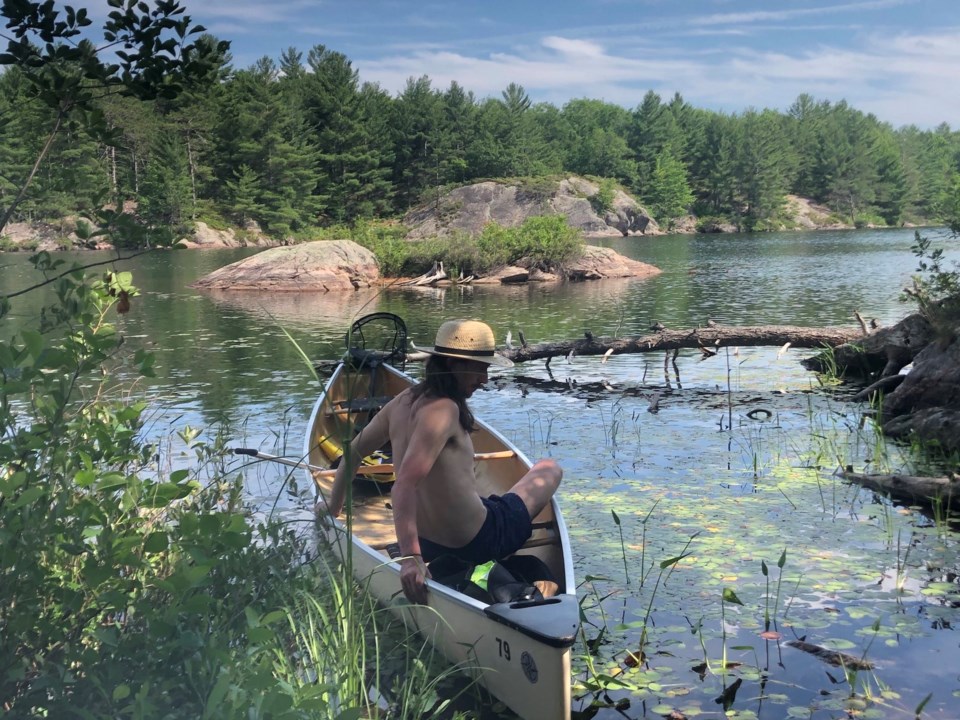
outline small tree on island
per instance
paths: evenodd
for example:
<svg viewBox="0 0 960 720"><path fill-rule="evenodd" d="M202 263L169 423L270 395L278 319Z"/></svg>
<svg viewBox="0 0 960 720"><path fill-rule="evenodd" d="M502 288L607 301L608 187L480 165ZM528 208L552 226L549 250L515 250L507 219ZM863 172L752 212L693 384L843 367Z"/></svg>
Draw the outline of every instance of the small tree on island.
<svg viewBox="0 0 960 720"><path fill-rule="evenodd" d="M676 156L669 145L656 159L647 200L655 219L670 230L676 225L676 220L687 213L694 200L694 196L688 183L686 165Z"/></svg>

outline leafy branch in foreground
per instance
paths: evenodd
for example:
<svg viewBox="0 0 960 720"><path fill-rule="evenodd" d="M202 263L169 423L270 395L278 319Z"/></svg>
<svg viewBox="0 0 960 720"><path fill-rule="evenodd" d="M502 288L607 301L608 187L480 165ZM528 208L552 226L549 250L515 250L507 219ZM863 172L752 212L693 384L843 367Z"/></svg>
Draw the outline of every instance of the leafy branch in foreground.
<svg viewBox="0 0 960 720"><path fill-rule="evenodd" d="M960 318L960 267L955 261L952 269L947 269L943 248L934 248L931 239L921 235L918 230L915 234L915 243L910 248L918 260L917 275L912 276L912 288L906 288L901 299L905 301L912 299L917 303L919 312L939 331L948 331Z"/></svg>
<svg viewBox="0 0 960 720"><path fill-rule="evenodd" d="M112 9L102 27L105 44L99 48L86 36L92 23L85 8L66 7L60 11L54 2L27 2L23 0L4 0L0 12L9 33L0 36L7 40L6 50L0 53L0 65L13 66L30 87L32 97L49 111L46 139L22 177L13 182L16 191L6 208L0 208L0 234L27 196L30 187L51 150L56 138L68 129L78 129L110 146L121 143L117 130L109 126L99 102L109 95L119 94L144 99L177 97L187 82L205 82L227 51L230 44L201 37L194 43L187 40L206 29L193 23L178 0L167 0L150 5L136 0L107 0ZM108 62L102 57L109 51L118 62Z"/></svg>

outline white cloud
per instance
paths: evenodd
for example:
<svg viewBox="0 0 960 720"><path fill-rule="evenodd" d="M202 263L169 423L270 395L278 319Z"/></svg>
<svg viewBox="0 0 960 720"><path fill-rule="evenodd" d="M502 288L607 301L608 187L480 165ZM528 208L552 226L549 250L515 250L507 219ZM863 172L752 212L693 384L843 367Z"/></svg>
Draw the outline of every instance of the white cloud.
<svg viewBox="0 0 960 720"><path fill-rule="evenodd" d="M585 58L601 58L606 55L601 45L595 42L580 40L576 40L553 36L549 36L544 39L542 44L546 47L555 50L564 55Z"/></svg>
<svg viewBox="0 0 960 720"><path fill-rule="evenodd" d="M909 3L913 0L871 0L873 1L839 4L830 4L814 7L734 13L720 13L696 17L689 22L693 25L751 24L760 22L781 21L802 17L817 16L891 8Z"/></svg>
<svg viewBox="0 0 960 720"><path fill-rule="evenodd" d="M515 47L511 53L493 53L483 56L425 50L355 63L364 79L376 80L388 90L398 91L410 76L428 75L440 89L456 81L480 97L497 96L511 81L522 85L535 101L547 101L559 105L574 97L598 97L632 108L650 88L666 96L678 91L693 105L735 111L749 107L785 109L803 92L833 102L845 99L850 105L896 125L915 123L929 128L943 122L960 125L960 99L947 90L960 74L960 30L937 33L864 37L857 48L842 48L826 45L795 51L757 51L745 46L700 47L697 53L637 43L622 51L619 43L547 35L538 45Z"/></svg>

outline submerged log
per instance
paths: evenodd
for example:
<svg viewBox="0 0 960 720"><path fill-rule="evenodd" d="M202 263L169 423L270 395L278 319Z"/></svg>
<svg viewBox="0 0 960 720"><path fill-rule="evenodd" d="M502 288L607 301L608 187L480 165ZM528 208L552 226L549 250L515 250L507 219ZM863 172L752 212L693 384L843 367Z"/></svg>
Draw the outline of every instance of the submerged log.
<svg viewBox="0 0 960 720"><path fill-rule="evenodd" d="M941 503L946 507L960 507L960 477L953 475L942 477L928 477L893 474L868 474L856 473L849 470L840 473L841 477L875 491L908 502L919 502L929 505Z"/></svg>
<svg viewBox="0 0 960 720"><path fill-rule="evenodd" d="M845 653L833 650L807 642L803 639L787 641L786 645L806 652L832 665L850 670L872 670L874 665L864 659Z"/></svg>
<svg viewBox="0 0 960 720"><path fill-rule="evenodd" d="M617 338L596 337L587 331L584 338L578 340L533 344L524 347L502 350L502 354L517 363L560 356L641 353L661 350L698 349L702 351L715 351L718 347L733 346L789 346L797 348L814 348L831 347L851 342L862 336L859 329L838 327L816 328L792 326L710 326L683 330L661 329L651 334L637 337Z"/></svg>

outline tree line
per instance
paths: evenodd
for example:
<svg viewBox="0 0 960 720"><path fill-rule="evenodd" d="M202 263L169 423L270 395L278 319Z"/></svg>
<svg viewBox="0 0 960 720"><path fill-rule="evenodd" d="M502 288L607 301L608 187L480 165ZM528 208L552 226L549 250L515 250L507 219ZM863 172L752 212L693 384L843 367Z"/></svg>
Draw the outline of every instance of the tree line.
<svg viewBox="0 0 960 720"><path fill-rule="evenodd" d="M64 114L48 94L68 91L36 77L50 68L8 62L0 80L0 207L9 207L30 176L30 190L19 199L10 219L34 220L86 213L105 203L136 203L138 215L150 224L184 230L198 218L216 226L256 223L272 236L285 237L323 226L398 216L417 203L438 201L445 188L481 179L579 174L618 184L641 200L659 223L667 225L690 211L704 222L727 221L749 231L776 226L788 193L804 196L829 206L843 222L888 224L941 222L953 211L960 186L960 134L944 124L933 130L893 126L847 105L800 95L786 112L753 109L727 114L693 107L678 94L666 101L651 90L633 110L597 99L573 99L561 107L532 101L521 85L511 83L499 97L479 99L455 82L445 89L435 88L429 77L411 78L395 96L376 84L363 82L347 56L318 44L305 54L289 47L277 61L264 57L246 69L234 69L226 44L206 34L196 42L210 66L202 81L187 82L180 92L149 97L102 93ZM82 57L62 61L57 82L70 77L69 63L83 63ZM39 153L47 160L34 168Z"/></svg>

